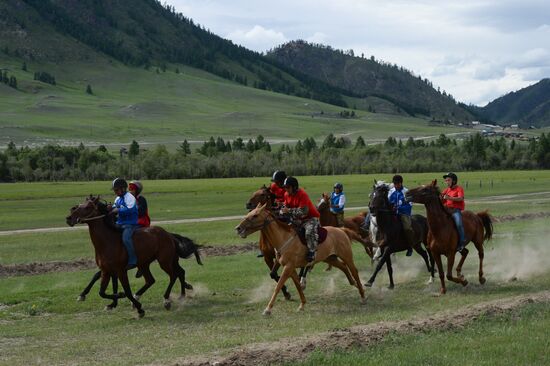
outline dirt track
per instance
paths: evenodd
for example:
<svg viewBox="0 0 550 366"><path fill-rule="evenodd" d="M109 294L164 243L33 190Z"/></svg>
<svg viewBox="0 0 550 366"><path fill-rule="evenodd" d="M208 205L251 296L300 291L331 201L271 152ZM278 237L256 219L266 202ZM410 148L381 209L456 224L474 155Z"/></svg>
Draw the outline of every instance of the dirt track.
<svg viewBox="0 0 550 366"><path fill-rule="evenodd" d="M73 261L36 262L12 265L0 265L0 278L12 276L33 275L55 272L74 271L96 268L95 260L90 259L80 259ZM201 248L201 254L205 256L228 256L258 250L257 243L248 243L244 245L214 246L206 245ZM493 218L495 222L503 222L519 220L526 220L538 218L550 217L550 212L539 212L535 213L529 213L514 215L505 215Z"/></svg>
<svg viewBox="0 0 550 366"><path fill-rule="evenodd" d="M205 356L187 358L174 364L180 366L227 365L268 365L305 360L313 350L333 351L337 349L346 350L358 347L367 348L376 344L391 332L407 333L422 332L429 330L446 330L462 328L482 316L495 316L513 311L529 303L550 303L550 290L537 293L496 300L473 305L458 311L436 313L432 316L425 318L391 322L382 322L366 325L355 326L350 328L297 338L290 338L268 343L252 344L230 351L228 355L222 356L215 353Z"/></svg>

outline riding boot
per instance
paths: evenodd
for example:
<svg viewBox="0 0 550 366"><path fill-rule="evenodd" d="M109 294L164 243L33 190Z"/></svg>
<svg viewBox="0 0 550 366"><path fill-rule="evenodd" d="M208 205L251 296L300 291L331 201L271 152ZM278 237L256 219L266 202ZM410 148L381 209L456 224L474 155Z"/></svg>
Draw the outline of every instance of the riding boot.
<svg viewBox="0 0 550 366"><path fill-rule="evenodd" d="M409 247L407 250L406 256L412 256L414 244L414 232L407 230L406 229L405 234Z"/></svg>
<svg viewBox="0 0 550 366"><path fill-rule="evenodd" d="M138 268L137 272L136 270L135 278L139 278L143 276L142 271Z"/></svg>
<svg viewBox="0 0 550 366"><path fill-rule="evenodd" d="M313 261L315 257L315 251L313 251L309 250L306 257L306 262L307 260L308 264L312 262L313 262Z"/></svg>

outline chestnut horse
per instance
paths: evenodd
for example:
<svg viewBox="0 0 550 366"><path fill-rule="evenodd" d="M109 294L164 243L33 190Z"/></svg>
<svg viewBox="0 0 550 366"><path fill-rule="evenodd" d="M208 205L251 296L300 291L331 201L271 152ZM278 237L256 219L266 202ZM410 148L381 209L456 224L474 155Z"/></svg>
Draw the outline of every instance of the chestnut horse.
<svg viewBox="0 0 550 366"><path fill-rule="evenodd" d="M301 301L298 310L303 310L306 301L305 296L301 287L296 268L306 267L306 247L301 241L294 229L276 219L264 203L251 210L235 229L238 235L244 238L260 229L265 238L279 254L278 261L283 267L283 271L271 298L263 314L270 315L278 293L290 276L298 291ZM359 277L357 269L354 263L350 237L351 231L333 227L326 227L327 237L325 241L318 246L314 260L310 265L323 261L343 271L351 285L357 287L363 303L366 297Z"/></svg>
<svg viewBox="0 0 550 366"><path fill-rule="evenodd" d="M390 281L389 289L394 288L391 254L403 251L408 250L410 246L405 235L402 225L389 200L388 195L390 187L383 182L378 182L375 180L369 203L369 210L372 216L376 218L378 230L378 234L382 237L381 243L382 255L377 265L373 274L365 285L371 287L378 273L384 264L386 265ZM428 227L426 218L420 215L411 215L411 223L414 234L414 241L413 248L424 260L430 275L430 284L434 276L434 260L430 253L425 251L421 244L423 243L427 244Z"/></svg>
<svg viewBox="0 0 550 366"><path fill-rule="evenodd" d="M370 240L369 233L365 231L361 228L365 220L367 212L362 212L350 218L346 217L344 219L344 227L349 229L356 233L362 240L355 240L362 244L368 256L372 259L373 257L373 252L372 248L374 245ZM330 196L326 193L322 193L321 198L317 205L317 208L320 214L320 222L322 226L331 226L338 227L336 216L330 212Z"/></svg>
<svg viewBox="0 0 550 366"><path fill-rule="evenodd" d="M442 203L441 196L436 179L429 185L425 185L409 190L406 195L406 199L413 202L424 204L426 208L429 228L428 239L428 247L435 260L438 268L441 284L440 294L445 294L446 290L441 255L445 255L447 259L447 269L446 276L448 280L467 286L468 282L461 273L462 266L469 252L465 247L461 252L461 258L456 269L457 277L453 277L452 273L459 236L451 213ZM477 249L479 258L479 283L483 285L486 281L483 275L483 263L484 253L483 242L492 238L493 232L492 220L487 210L481 212L463 211L462 215L464 227L466 244L472 241Z"/></svg>
<svg viewBox="0 0 550 366"><path fill-rule="evenodd" d="M128 279L127 270L128 256L122 241L122 237L119 232L108 225L108 213L106 203L100 201L99 197L91 196L83 203L70 209L70 215L66 217L67 224L71 226L80 223L87 223L89 227L89 232L95 251L96 262L101 271L101 279L100 296L116 301L120 294L107 295L105 291L111 277L116 276L122 284L125 295L132 303L141 318L145 313L138 299L146 290L154 284L155 280L150 271L149 266L154 260L158 260L160 266L170 277L169 284L164 294L164 307L168 310L172 306L169 297L172 287L178 277L181 283L181 297L185 296L185 273L179 265L173 236L160 227L153 226L139 229L134 233L133 240L138 262L137 267L141 270L146 283L133 297ZM113 304L107 306L107 309L111 309ZM112 283L116 287L116 278Z"/></svg>

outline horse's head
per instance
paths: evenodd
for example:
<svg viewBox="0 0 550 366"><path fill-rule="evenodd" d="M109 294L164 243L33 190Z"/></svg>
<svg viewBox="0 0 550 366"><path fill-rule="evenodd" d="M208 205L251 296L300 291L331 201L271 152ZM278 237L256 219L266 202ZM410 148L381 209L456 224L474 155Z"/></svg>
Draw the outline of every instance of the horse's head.
<svg viewBox="0 0 550 366"><path fill-rule="evenodd" d="M70 214L66 218L66 223L71 227L77 224L85 221L85 219L95 217L107 213L107 208L105 203L101 202L99 196L95 197L90 195L84 202L78 205L74 206L70 209Z"/></svg>
<svg viewBox="0 0 550 366"><path fill-rule="evenodd" d="M318 203L317 208L319 211L323 211L329 209L330 207L330 196L326 193L325 192L321 194L321 198Z"/></svg>
<svg viewBox="0 0 550 366"><path fill-rule="evenodd" d="M388 193L390 189L389 185L382 181L378 181L374 180L373 190L370 196L369 205L369 211L372 216L376 216L379 211L387 211L391 210L391 206L388 197Z"/></svg>
<svg viewBox="0 0 550 366"><path fill-rule="evenodd" d="M440 192L437 186L437 180L432 180L431 184L425 185L420 186L413 189L408 190L405 195L406 200L412 202L426 204L432 201L440 199Z"/></svg>
<svg viewBox="0 0 550 366"><path fill-rule="evenodd" d="M270 207L273 203L275 199L275 195L271 192L270 188L264 185L258 190L253 193L251 197L246 204L246 209L252 210L258 206L258 204L266 204Z"/></svg>
<svg viewBox="0 0 550 366"><path fill-rule="evenodd" d="M250 234L263 228L269 223L269 218L271 215L270 211L266 204L258 204L257 207L250 211L241 222L240 224L235 227L237 234L243 238L245 238Z"/></svg>

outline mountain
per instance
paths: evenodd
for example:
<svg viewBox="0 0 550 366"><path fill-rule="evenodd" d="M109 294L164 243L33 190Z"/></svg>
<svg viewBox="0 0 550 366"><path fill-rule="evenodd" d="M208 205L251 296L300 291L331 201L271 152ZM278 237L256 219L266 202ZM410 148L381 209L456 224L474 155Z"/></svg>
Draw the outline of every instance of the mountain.
<svg viewBox="0 0 550 366"><path fill-rule="evenodd" d="M372 99L376 98L385 100L394 105L395 112L405 112L410 115L429 116L437 120L455 122L465 122L470 121L474 118L471 113L456 102L451 95L434 89L431 82L413 74L404 68L375 60L374 58L356 57L352 51L345 52L328 46L313 44L301 40L286 43L268 52L267 57L277 61L292 69L308 75L361 98Z"/></svg>
<svg viewBox="0 0 550 366"><path fill-rule="evenodd" d="M541 127L550 126L550 79L546 78L535 84L514 92L509 93L501 97L494 100L484 107L480 107L476 108L476 112L480 114L484 119L496 122L500 124L517 124L524 128L532 126Z"/></svg>
<svg viewBox="0 0 550 366"><path fill-rule="evenodd" d="M6 53L28 60L46 62L94 61L98 52L130 66L165 68L167 64L182 64L191 66L239 83L266 90L315 99L344 107L343 91L278 64L260 54L237 45L214 34L175 11L173 7L163 5L156 0L2 0L0 4L0 46Z"/></svg>

